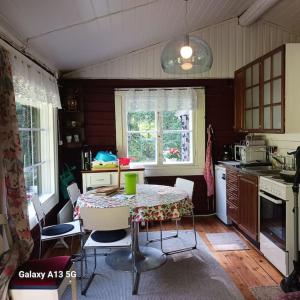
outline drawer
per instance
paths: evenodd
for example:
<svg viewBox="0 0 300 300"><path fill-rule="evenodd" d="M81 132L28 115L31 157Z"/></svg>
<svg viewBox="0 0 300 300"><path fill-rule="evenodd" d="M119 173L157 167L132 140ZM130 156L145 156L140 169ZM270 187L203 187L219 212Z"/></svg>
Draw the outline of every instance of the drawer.
<svg viewBox="0 0 300 300"><path fill-rule="evenodd" d="M112 181L111 180L111 173L96 173L92 174L88 174L87 183L88 186L97 186L106 185L110 185Z"/></svg>
<svg viewBox="0 0 300 300"><path fill-rule="evenodd" d="M239 221L239 212L238 207L230 203L227 203L227 213L229 217L233 222L238 223Z"/></svg>

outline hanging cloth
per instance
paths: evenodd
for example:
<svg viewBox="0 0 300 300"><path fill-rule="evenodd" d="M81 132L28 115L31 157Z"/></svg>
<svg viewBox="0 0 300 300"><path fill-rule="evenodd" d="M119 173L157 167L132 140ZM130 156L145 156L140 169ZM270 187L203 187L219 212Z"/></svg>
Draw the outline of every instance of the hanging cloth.
<svg viewBox="0 0 300 300"><path fill-rule="evenodd" d="M207 135L208 135L206 151L206 158L204 172L204 176L207 186L207 196L209 197L213 195L214 195L214 182L213 169L212 152L212 148L213 130L211 125L209 125L207 129Z"/></svg>
<svg viewBox="0 0 300 300"><path fill-rule="evenodd" d="M0 213L7 216L10 231L13 239L13 243L0 257L0 300L4 300L8 299L8 289L9 281L20 264L29 259L33 246L33 242L30 231L27 206L28 204L26 196L24 175L23 170L22 155L20 143L16 110L15 99L9 55L7 51L0 47L0 142Z"/></svg>

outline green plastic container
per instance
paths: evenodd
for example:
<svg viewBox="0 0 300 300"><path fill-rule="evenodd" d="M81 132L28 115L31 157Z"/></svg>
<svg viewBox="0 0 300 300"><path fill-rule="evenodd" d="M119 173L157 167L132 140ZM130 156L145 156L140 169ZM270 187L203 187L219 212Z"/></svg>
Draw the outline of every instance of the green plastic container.
<svg viewBox="0 0 300 300"><path fill-rule="evenodd" d="M129 173L125 174L125 194L132 195L132 194L136 194L136 185L138 181L138 174L136 173Z"/></svg>

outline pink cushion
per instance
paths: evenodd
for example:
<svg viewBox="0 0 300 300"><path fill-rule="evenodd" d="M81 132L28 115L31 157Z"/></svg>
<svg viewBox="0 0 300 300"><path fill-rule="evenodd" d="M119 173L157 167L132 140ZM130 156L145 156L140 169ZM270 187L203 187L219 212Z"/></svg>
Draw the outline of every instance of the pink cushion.
<svg viewBox="0 0 300 300"><path fill-rule="evenodd" d="M28 261L21 266L16 272L10 283L10 289L57 289L62 281L65 277L65 272L70 268L72 264L70 256L58 256L45 259L38 260L38 259ZM45 275L43 278L39 277L35 278L37 274Z"/></svg>

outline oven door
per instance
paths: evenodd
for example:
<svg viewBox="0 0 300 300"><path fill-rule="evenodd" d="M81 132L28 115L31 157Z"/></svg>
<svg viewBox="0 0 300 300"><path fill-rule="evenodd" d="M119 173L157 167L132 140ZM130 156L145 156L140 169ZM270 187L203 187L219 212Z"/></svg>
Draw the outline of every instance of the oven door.
<svg viewBox="0 0 300 300"><path fill-rule="evenodd" d="M260 192L260 232L264 234L268 238L276 245L283 250L286 250L286 203L284 200L280 199L273 195L264 192Z"/></svg>

